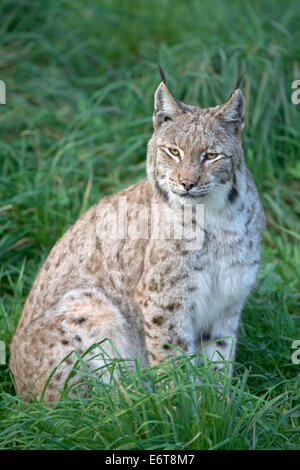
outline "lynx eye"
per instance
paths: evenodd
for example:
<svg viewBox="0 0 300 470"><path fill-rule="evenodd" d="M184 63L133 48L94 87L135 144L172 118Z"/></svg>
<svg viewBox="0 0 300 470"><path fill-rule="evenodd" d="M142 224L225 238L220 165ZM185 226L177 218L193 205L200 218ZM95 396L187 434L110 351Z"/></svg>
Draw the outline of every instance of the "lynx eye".
<svg viewBox="0 0 300 470"><path fill-rule="evenodd" d="M206 158L210 160L211 160L217 157L219 154L215 152L207 152L205 155Z"/></svg>
<svg viewBox="0 0 300 470"><path fill-rule="evenodd" d="M171 157L178 162L179 162L180 158L183 156L183 152L177 148L175 147L171 147L160 145L161 149Z"/></svg>
<svg viewBox="0 0 300 470"><path fill-rule="evenodd" d="M175 156L179 156L180 154L179 150L176 148L169 148L169 151Z"/></svg>

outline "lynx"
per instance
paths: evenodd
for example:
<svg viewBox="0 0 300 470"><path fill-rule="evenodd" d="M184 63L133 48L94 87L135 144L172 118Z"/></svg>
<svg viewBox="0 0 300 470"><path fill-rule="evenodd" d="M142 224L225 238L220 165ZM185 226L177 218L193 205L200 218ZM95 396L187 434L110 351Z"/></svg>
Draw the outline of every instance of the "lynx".
<svg viewBox="0 0 300 470"><path fill-rule="evenodd" d="M153 120L154 132L148 144L147 159L147 178L118 193L102 199L77 220L54 246L39 273L28 296L15 334L12 341L10 366L15 378L17 392L27 398L31 396L40 397L48 377L54 366L67 356L66 365L56 371L46 390L44 398L49 401L57 399L75 360L71 352L76 350L82 353L93 344L109 338L103 345L109 355L132 359L143 358L143 364L158 365L170 354L176 354L180 349L194 355L205 353L216 368L221 368L220 358L230 362L234 360L240 315L246 300L255 282L260 261L261 241L265 223L265 217L255 184L244 160L241 138L244 125L245 101L238 82L229 100L223 104L208 108L186 105L173 97L162 74L162 80L155 93ZM189 235L174 236L174 226L168 236L145 236L145 230L138 235L136 220L144 220L144 230L149 224L149 217L139 218L138 208L148 209L159 206L170 219L182 220L179 216L186 207L191 207L192 230L201 235L199 247L189 248ZM115 238L109 236L113 222L112 212L120 210L120 201L126 201L126 218L132 232ZM93 369L100 368L101 358L91 359ZM204 217L196 217L194 210L202 206Z"/></svg>

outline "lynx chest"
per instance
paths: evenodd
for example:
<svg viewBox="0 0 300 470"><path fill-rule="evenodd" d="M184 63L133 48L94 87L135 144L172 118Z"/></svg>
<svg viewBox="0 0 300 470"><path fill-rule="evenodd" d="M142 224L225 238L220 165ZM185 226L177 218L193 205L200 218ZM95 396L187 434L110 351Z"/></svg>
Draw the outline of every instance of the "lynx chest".
<svg viewBox="0 0 300 470"><path fill-rule="evenodd" d="M258 265L255 259L255 249L245 234L242 225L234 230L221 230L213 229L206 231L204 243L202 249L192 254L191 259L190 292L189 296L190 310L195 331L201 331L209 329L216 322L222 321L223 318L240 313L242 306L250 291L251 287L255 281Z"/></svg>

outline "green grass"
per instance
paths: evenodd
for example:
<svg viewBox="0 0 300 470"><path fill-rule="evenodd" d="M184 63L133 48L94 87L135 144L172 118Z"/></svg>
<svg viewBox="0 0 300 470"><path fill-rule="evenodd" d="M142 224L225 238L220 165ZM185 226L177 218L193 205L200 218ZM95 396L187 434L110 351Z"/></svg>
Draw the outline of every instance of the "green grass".
<svg viewBox="0 0 300 470"><path fill-rule="evenodd" d="M291 82L299 77L300 6L298 1L277 2L199 1L182 2L178 0L127 2L119 0L83 3L75 0L18 2L3 0L0 7L0 77L7 85L7 104L0 107L0 303L0 339L9 345L26 297L42 263L56 241L82 213L102 196L116 191L144 177L146 145L152 131L153 94L159 82L157 63L164 67L170 87L178 99L204 106L219 104L227 99L240 72L247 72L242 87L247 100L246 128L244 132L245 155L260 192L267 216L267 227L264 237L262 267L257 285L244 310L233 378L225 382L223 398L218 397L217 384L219 379L208 367L198 368L186 356L179 365L164 364L164 375L157 375L155 368L141 369L134 377L121 362L110 365L120 369L120 385L100 387L89 374L87 378L93 386L91 398L74 398L66 388L61 399L51 407L43 402L24 403L15 393L13 381L7 365L0 365L0 448L15 449L295 449L300 447L300 365L291 364L292 342L299 338L299 297L300 129L299 108L291 103ZM173 388L167 387L171 380L176 384ZM200 374L202 382L194 380Z"/></svg>

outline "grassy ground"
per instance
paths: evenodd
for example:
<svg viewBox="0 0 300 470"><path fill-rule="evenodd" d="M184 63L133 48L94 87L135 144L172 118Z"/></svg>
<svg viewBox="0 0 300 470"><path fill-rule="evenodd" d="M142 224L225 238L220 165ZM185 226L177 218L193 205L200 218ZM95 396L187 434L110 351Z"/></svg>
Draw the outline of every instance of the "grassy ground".
<svg viewBox="0 0 300 470"><path fill-rule="evenodd" d="M158 377L154 368L131 375L121 363L110 366L120 368L122 386L100 389L96 381L92 399L72 399L67 389L61 400L49 408L44 402L24 404L16 394L7 365L0 365L0 448L19 449L271 449L294 449L300 446L300 365L291 364L292 342L299 337L299 293L300 131L299 108L291 103L291 82L299 77L300 6L298 0L282 2L198 1L182 2L175 0L130 2L102 0L83 3L78 0L22 2L3 0L0 7L0 78L7 84L7 104L0 107L0 281L1 285L0 338L8 346L16 326L24 301L41 265L55 242L80 215L103 195L117 191L144 176L146 143L152 133L151 120L154 91L159 81L157 63L164 66L172 92L180 99L205 106L219 104L227 99L240 72L246 72L243 88L247 101L247 125L244 136L245 155L260 192L267 216L262 265L259 282L244 311L237 353L237 364L232 380L224 384L226 391L222 399L217 398L217 379L207 366L198 371L187 356L175 367L165 364L165 373ZM198 373L204 377L201 386L194 379ZM176 383L174 389L166 386L172 380Z"/></svg>

